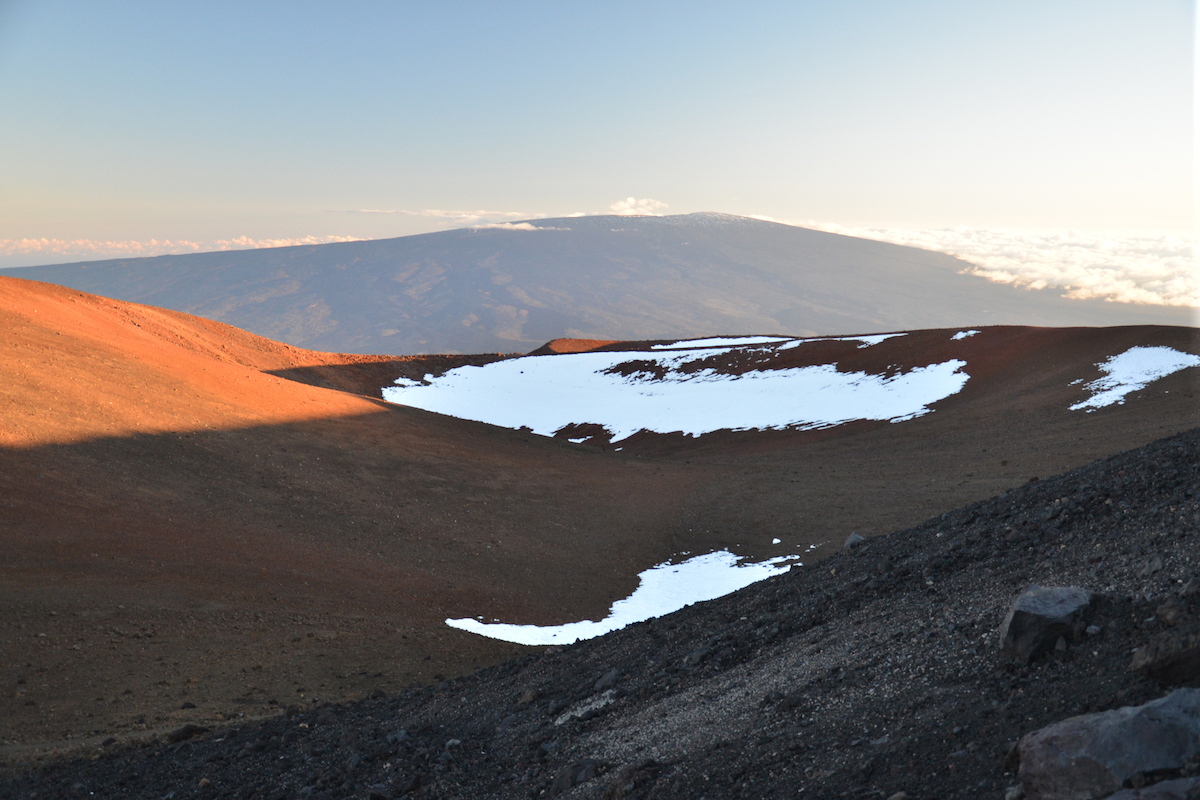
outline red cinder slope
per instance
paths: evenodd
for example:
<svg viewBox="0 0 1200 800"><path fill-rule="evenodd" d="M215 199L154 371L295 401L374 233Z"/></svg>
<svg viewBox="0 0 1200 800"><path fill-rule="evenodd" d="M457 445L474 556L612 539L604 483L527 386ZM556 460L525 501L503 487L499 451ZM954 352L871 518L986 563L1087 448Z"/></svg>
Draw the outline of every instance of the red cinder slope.
<svg viewBox="0 0 1200 800"><path fill-rule="evenodd" d="M877 535L1025 482L1200 424L1193 369L1152 385L1123 404L1088 414L1064 410L1080 393L1069 381L1098 375L1094 362L1135 344L1165 344L1199 353L1195 330L1175 328L1054 329L992 328L954 345L969 361L968 387L912 422L849 425L824 431L643 437L620 454L386 404L372 395L390 379L498 357L349 356L302 351L202 319L16 279L0 279L0 648L0 701L1 737L24 743L192 723L212 725L237 714L276 713L287 705L348 698L471 670L518 649L444 627L445 617L475 616L544 625L600 616L636 586L636 573L673 555L725 547L757 558L816 547L813 559L836 548L850 531ZM834 353L845 369L942 360L950 331L924 331L859 350L851 343Z"/></svg>
<svg viewBox="0 0 1200 800"><path fill-rule="evenodd" d="M27 688L0 696L4 737L26 741L188 719L207 724L236 713L262 713L295 703L344 698L461 672L512 653L515 648L448 629L444 618L479 613L539 621L604 614L609 604L636 587L636 572L674 552L678 512L698 476L619 459L588 449L388 405L377 399L288 380L272 373L295 374L326 385L352 385L378 366L405 360L307 352L187 315L98 298L56 286L4 278L0 280L0 649L0 684Z"/></svg>

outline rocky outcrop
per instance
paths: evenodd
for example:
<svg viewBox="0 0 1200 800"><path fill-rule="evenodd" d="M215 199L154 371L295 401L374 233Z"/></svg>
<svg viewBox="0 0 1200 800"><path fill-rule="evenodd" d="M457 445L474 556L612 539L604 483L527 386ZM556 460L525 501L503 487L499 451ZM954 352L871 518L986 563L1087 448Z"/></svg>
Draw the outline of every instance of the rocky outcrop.
<svg viewBox="0 0 1200 800"><path fill-rule="evenodd" d="M1111 796L1106 800L1197 800L1200 796L1200 778L1195 777L1164 781L1142 789L1125 789Z"/></svg>
<svg viewBox="0 0 1200 800"><path fill-rule="evenodd" d="M1020 595L1004 620L1000 632L1001 645L1005 652L1019 662L1027 663L1055 649L1060 639L1069 642L1077 641L1085 630L1092 607L1092 595L1088 590L1078 587L1044 587L1032 585Z"/></svg>
<svg viewBox="0 0 1200 800"><path fill-rule="evenodd" d="M1190 683L1200 680L1200 624L1171 629L1152 638L1148 644L1138 649L1133 655L1131 667L1135 672L1144 674L1164 684L1175 685Z"/></svg>
<svg viewBox="0 0 1200 800"><path fill-rule="evenodd" d="M1073 717L1026 735L1018 743L1019 765L1018 775L1028 800L1093 800L1106 797L1121 790L1127 781L1181 769L1200 755L1200 690L1180 689L1164 697L1141 706L1120 708L1112 711Z"/></svg>

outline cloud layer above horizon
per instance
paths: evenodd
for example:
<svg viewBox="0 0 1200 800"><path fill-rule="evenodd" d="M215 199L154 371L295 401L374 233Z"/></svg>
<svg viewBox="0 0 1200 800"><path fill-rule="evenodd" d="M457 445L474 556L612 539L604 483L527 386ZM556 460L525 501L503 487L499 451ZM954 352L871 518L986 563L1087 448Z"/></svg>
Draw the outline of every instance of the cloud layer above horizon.
<svg viewBox="0 0 1200 800"><path fill-rule="evenodd" d="M1072 299L1095 298L1118 302L1193 307L1200 307L1200 277L1197 273L1195 256L1197 247L1196 238L1152 232L1133 232L1122 234L1094 234L1077 231L1049 232L955 228L924 230L851 228L809 221L802 226L848 235L891 242L956 255L974 266L967 272L993 281L1030 289L1057 289Z"/></svg>
<svg viewBox="0 0 1200 800"><path fill-rule="evenodd" d="M338 242L361 241L363 237L329 235L258 239L245 236L204 241L157 239L142 240L52 239L46 238L0 239L0 259L18 258L22 256L32 256L44 264L47 257L80 260L94 260L207 252L325 244Z"/></svg>

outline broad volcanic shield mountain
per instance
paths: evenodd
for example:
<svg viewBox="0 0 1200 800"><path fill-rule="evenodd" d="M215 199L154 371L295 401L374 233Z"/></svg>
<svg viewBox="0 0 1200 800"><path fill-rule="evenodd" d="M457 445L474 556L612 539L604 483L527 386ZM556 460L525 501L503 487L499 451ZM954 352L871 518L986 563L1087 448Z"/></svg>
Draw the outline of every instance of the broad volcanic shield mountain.
<svg viewBox="0 0 1200 800"><path fill-rule="evenodd" d="M524 352L557 337L635 340L745 334L823 335L999 324L1044 325L1190 324L1190 310L1066 299L1053 289L1033 291L997 284L963 272L970 265L954 257L913 248L722 214L703 213L668 217L599 216L542 220L373 241L116 260L5 270L1 274L54 283L102 295L196 314L304 348L353 353L435 353Z"/></svg>

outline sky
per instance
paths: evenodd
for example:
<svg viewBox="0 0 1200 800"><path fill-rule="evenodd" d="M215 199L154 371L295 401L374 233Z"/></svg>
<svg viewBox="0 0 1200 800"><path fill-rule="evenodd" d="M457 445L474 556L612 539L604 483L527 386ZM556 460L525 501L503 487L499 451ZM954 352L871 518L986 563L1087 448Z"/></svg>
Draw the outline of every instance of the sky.
<svg viewBox="0 0 1200 800"><path fill-rule="evenodd" d="M1191 0L1051 0L969 3L910 0L736 4L695 2L533 3L83 2L0 0L0 267L131 254L397 236L461 226L576 213L716 211L903 237L914 231L1019 231L1023 235L1158 236L1158 266L1194 246L1193 114L1195 5Z"/></svg>

